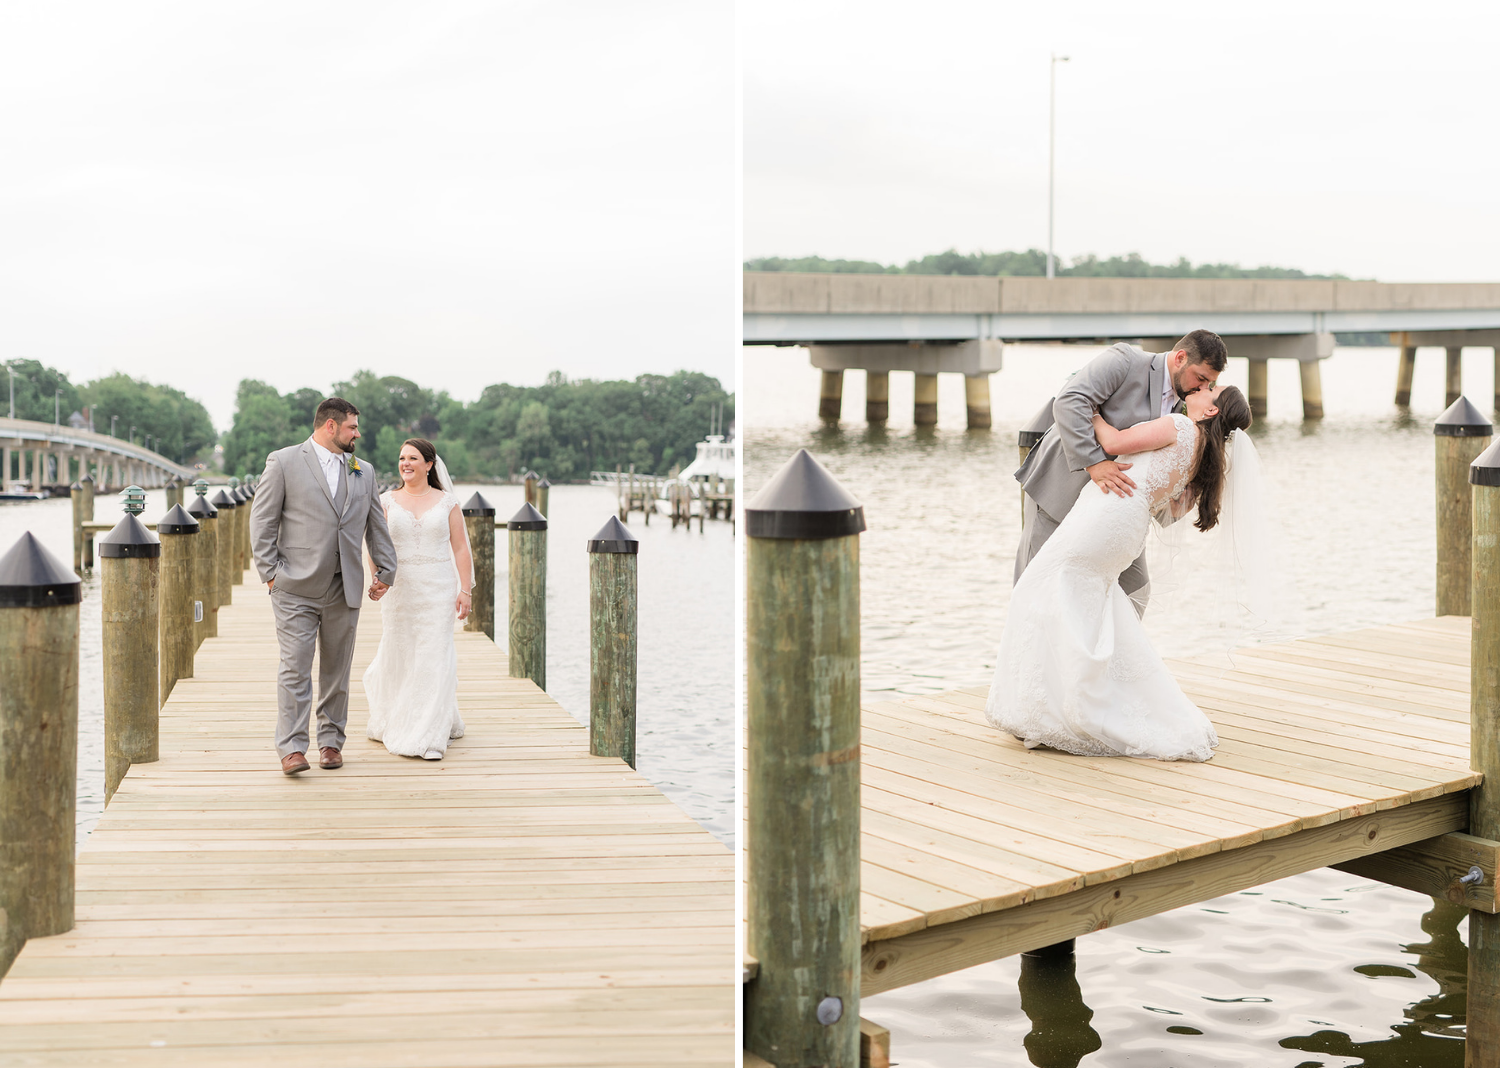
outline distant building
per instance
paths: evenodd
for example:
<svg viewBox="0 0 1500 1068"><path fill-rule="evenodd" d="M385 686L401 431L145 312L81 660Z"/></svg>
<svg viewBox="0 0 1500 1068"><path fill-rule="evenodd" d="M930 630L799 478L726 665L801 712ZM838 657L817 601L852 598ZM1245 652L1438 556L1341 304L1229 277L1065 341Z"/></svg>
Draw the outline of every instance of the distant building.
<svg viewBox="0 0 1500 1068"><path fill-rule="evenodd" d="M69 422L71 427L78 430L84 430L89 429L89 419L81 412L76 410L69 416Z"/></svg>

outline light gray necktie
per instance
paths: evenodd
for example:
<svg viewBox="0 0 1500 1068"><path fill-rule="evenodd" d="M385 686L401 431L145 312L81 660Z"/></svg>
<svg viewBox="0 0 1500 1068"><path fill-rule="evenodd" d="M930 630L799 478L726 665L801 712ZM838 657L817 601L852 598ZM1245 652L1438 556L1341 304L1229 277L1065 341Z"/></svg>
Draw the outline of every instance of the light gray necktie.
<svg viewBox="0 0 1500 1068"><path fill-rule="evenodd" d="M342 516L348 496L348 479L347 462L340 461L338 465L337 488L334 498L334 502L337 512Z"/></svg>

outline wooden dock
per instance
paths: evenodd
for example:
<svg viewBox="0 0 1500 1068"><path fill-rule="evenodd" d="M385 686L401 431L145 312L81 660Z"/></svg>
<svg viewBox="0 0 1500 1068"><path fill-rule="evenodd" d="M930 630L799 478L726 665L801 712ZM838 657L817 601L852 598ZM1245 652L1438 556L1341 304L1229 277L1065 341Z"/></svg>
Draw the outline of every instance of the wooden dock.
<svg viewBox="0 0 1500 1068"><path fill-rule="evenodd" d="M161 760L132 767L77 859L77 927L65 935L29 940L0 986L0 1063L7 1065L124 1065L513 1066L734 1065L732 854L620 760L589 756L587 730L529 680L509 678L505 658L483 634L457 632L461 708L468 730L440 763L397 757L365 738L366 707L359 679L379 640L380 612L367 603L360 622L345 767L284 777L272 745L277 648L268 598L251 574L197 654L195 678L180 681L161 713Z"/></svg>
<svg viewBox="0 0 1500 1068"><path fill-rule="evenodd" d="M982 718L987 686L895 701L867 701L862 708L862 995L870 995L1323 866L1381 864L1386 879L1443 894L1448 879L1418 870L1396 879L1393 864L1361 858L1468 827L1468 789L1481 780L1469 767L1470 620L1444 618L1236 651L1233 671L1190 659L1169 662L1184 690L1214 721L1222 742L1209 763L1083 758L1046 750L1029 751ZM1484 884L1456 900L1493 903L1495 869L1490 855ZM1453 877L1469 868L1455 856L1448 861Z"/></svg>

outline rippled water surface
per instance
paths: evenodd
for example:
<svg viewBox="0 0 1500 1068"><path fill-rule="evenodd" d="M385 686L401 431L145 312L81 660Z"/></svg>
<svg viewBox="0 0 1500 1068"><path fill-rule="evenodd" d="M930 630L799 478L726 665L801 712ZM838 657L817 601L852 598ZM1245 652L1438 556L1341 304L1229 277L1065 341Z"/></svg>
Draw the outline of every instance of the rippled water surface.
<svg viewBox="0 0 1500 1068"><path fill-rule="evenodd" d="M866 999L861 1013L892 1030L894 1061L908 1068L958 1068L971 1065L1220 1066L1460 1066L1463 1060L1466 913L1415 894L1323 869L1081 938L1075 963L1011 958ZM816 419L819 378L802 349L745 348L743 394L744 482L752 495L798 447L807 447L864 503L869 530L860 538L864 689L904 696L988 682L1006 612L1020 521L1016 432L1098 347L1007 347L1004 370L992 379L994 430L967 432L960 378L940 376L939 426L919 430L911 424L912 377L892 374L889 425L877 430L863 423L863 374L847 373L841 427L826 429ZM1280 536L1280 635L1329 633L1433 615L1434 579L1433 421L1443 408L1442 357L1437 349L1420 353L1410 414L1393 407L1397 352L1392 349L1340 349L1322 366L1326 419L1303 424L1296 366L1277 360L1270 365L1270 416L1254 428ZM1152 551L1153 575L1167 575L1145 618L1154 640L1168 656L1204 652L1202 603L1215 581L1209 560ZM1491 408L1493 373L1488 349L1465 356L1467 395L1485 412ZM1221 381L1245 386L1245 361L1232 360Z"/></svg>
<svg viewBox="0 0 1500 1068"><path fill-rule="evenodd" d="M723 842L733 846L733 758L731 750L733 695L733 533L724 522L674 531L663 517L646 527L636 513L630 528L642 540L638 560L638 769L664 793ZM589 709L588 569L586 542L613 513L614 492L596 487L556 486L550 492L548 563L548 690L579 721L587 724ZM79 843L97 823L103 807L103 714L99 592L96 573L86 576L81 616L79 808ZM29 528L63 561L71 560L71 501L53 501L0 505L0 553L6 550ZM524 499L521 487L458 487L461 500L480 488L504 519L519 509ZM497 530L497 640L504 646L506 609L506 532ZM116 497L98 498L95 519L106 523L121 515ZM154 521L164 510L164 493L152 490L143 519ZM267 761L274 761L274 706L266 705ZM262 586L251 584L235 588L235 599L261 594Z"/></svg>

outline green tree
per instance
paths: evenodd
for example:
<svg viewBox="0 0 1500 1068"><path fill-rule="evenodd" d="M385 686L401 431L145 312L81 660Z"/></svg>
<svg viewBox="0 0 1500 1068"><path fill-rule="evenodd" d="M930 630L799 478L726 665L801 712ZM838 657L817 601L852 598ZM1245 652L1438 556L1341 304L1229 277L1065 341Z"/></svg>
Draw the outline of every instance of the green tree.
<svg viewBox="0 0 1500 1068"><path fill-rule="evenodd" d="M269 453L295 443L310 432L310 417L305 428L292 426L290 404L272 386L257 380L244 379L239 384L236 396L236 409L233 426L223 440L225 471L240 476L261 474Z"/></svg>
<svg viewBox="0 0 1500 1068"><path fill-rule="evenodd" d="M154 450L182 463L200 462L208 458L218 436L203 405L173 387L153 384L121 373L116 373L87 383L81 390L82 399L88 405L96 429L108 432L112 416L116 418L118 436L128 437L130 425L136 427L135 440L140 443L150 434Z"/></svg>
<svg viewBox="0 0 1500 1068"><path fill-rule="evenodd" d="M34 360L17 358L5 362L10 373L0 380L0 388L5 390L3 397L5 407L0 409L8 415L11 383L14 382L15 418L50 423L57 417L64 426L68 425L69 416L75 411L81 411L84 404L79 388L73 385L63 373Z"/></svg>

